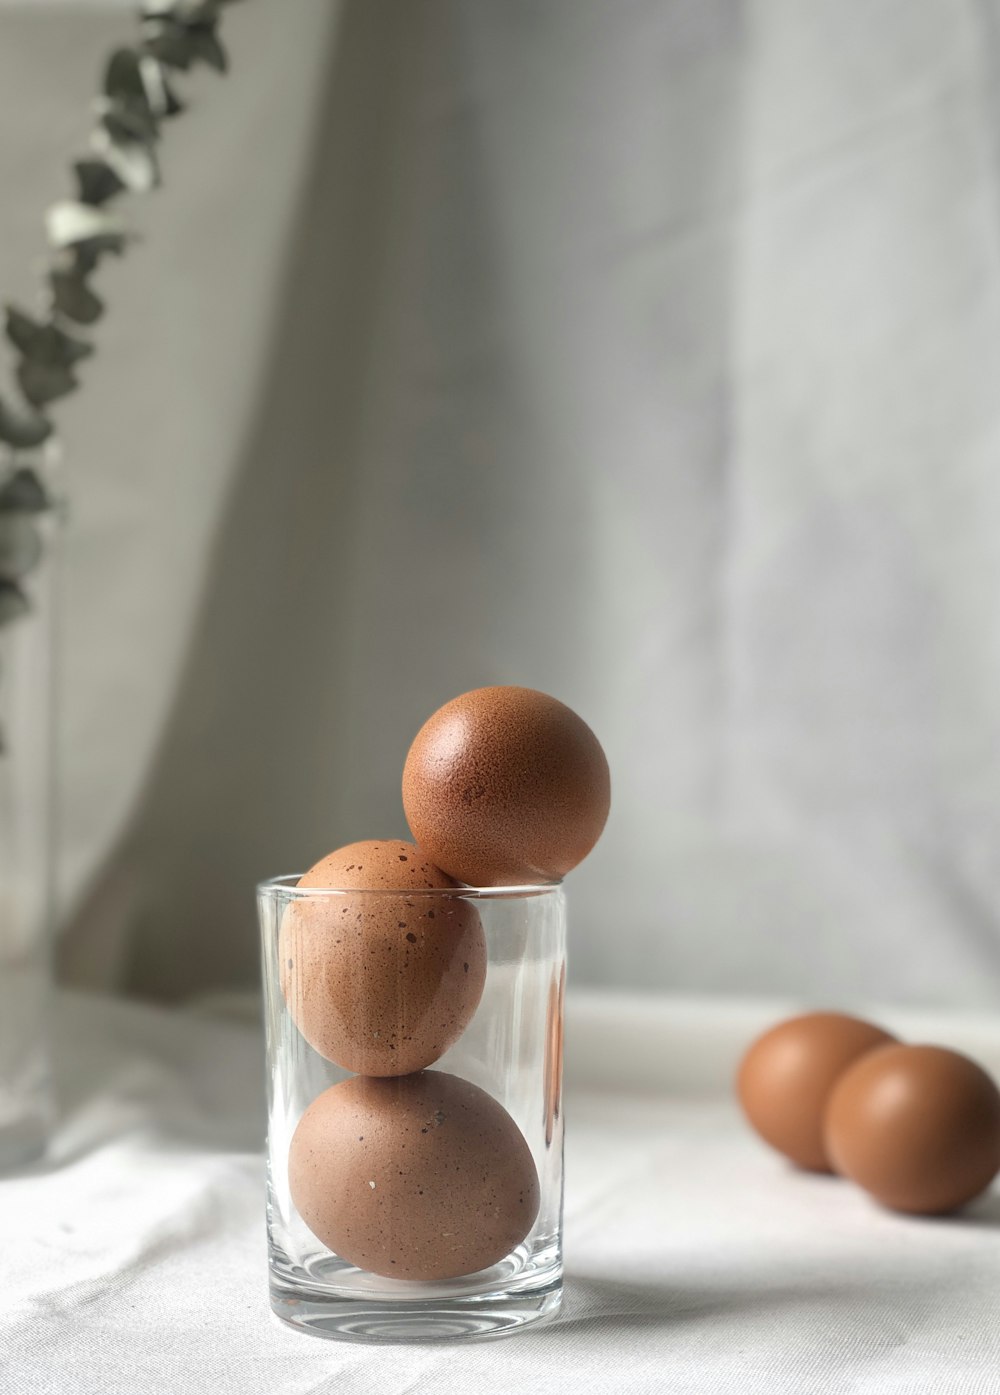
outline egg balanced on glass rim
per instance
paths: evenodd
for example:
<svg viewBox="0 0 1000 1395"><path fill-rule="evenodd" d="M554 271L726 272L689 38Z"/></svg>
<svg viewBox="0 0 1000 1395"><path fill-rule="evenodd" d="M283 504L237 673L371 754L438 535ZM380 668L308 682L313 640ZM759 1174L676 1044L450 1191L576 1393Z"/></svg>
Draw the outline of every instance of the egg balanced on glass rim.
<svg viewBox="0 0 1000 1395"><path fill-rule="evenodd" d="M411 745L403 774L403 805L414 840L369 839L347 845L321 859L303 876L282 920L278 947L282 995L301 1035L320 1056L355 1074L319 1093L300 1118L289 1147L288 1172L292 1201L310 1231L345 1260L376 1275L430 1281L476 1273L499 1261L529 1235L539 1209L539 1180L532 1153L517 1124L498 1100L472 1082L432 1068L472 1023L489 973L487 941L475 898L462 890L557 883L591 851L605 825L610 805L610 773L594 732L569 707L542 693L519 687L489 687L458 696L428 718Z"/></svg>
<svg viewBox="0 0 1000 1395"><path fill-rule="evenodd" d="M586 857L602 833L610 809L610 775L606 757L594 733L568 706L542 693L521 687L499 686L475 690L450 701L432 715L417 734L405 762L402 788L404 811L416 842L439 868L468 885L511 885L559 881Z"/></svg>

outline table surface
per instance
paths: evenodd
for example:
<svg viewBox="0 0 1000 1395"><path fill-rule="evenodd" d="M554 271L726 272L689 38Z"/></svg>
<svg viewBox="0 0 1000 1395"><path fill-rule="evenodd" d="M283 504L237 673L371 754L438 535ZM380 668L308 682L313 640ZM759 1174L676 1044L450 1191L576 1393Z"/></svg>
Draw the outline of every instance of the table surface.
<svg viewBox="0 0 1000 1395"><path fill-rule="evenodd" d="M733 1057L771 1011L759 1005L583 998L572 1002L567 1116L566 1297L559 1319L506 1339L461 1347L365 1347L313 1339L279 1325L267 1306L263 1219L261 1042L253 1023L199 1012L173 1012L107 999L65 994L59 999L57 1044L63 1115L48 1162L0 1181L4 1242L0 1250L0 1392L5 1395L211 1391L244 1395L495 1390L820 1394L824 1392L990 1395L1000 1392L1000 1194L989 1193L959 1218L923 1222L882 1212L845 1184L788 1170L746 1132L724 1087ZM1000 1026L942 1018L936 1039L1000 1053Z"/></svg>

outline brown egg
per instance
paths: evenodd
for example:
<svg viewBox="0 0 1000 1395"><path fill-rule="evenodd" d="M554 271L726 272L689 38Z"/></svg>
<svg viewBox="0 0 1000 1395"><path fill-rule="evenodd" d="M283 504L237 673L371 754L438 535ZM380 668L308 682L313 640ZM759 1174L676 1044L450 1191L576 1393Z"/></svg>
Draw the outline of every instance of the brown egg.
<svg viewBox="0 0 1000 1395"><path fill-rule="evenodd" d="M831 1096L825 1118L826 1147L835 1168L889 1208L912 1213L944 1213L961 1206L985 1190L1000 1169L1000 1092L991 1077L971 1059L940 1046L894 1045L881 1048L855 1063L842 1075Z"/></svg>
<svg viewBox="0 0 1000 1395"><path fill-rule="evenodd" d="M781 1022L754 1041L743 1057L737 1076L737 1094L748 1121L765 1141L801 1167L818 1171L831 1171L823 1139L823 1115L830 1093L843 1071L862 1055L896 1039L872 1024L839 1012L813 1012Z"/></svg>
<svg viewBox="0 0 1000 1395"><path fill-rule="evenodd" d="M433 1071L393 1079L351 1078L325 1091L307 1108L292 1138L288 1159L291 1198L307 1226L327 1247L357 1267L379 1275L410 1280L441 1280L477 1272L507 1256L530 1232L539 1207L539 1182L529 1147L511 1116L485 1090L449 1074Z"/></svg>
<svg viewBox="0 0 1000 1395"><path fill-rule="evenodd" d="M292 900L283 917L278 946L282 990L290 1012L303 1036L321 1055L351 1071L378 1076L409 1074L434 1062L458 1039L476 1011L485 981L487 954L485 937L476 905L459 897L429 893L457 885L408 841L374 840L349 845L323 859L299 880L301 888L351 888L346 895Z"/></svg>
<svg viewBox="0 0 1000 1395"><path fill-rule="evenodd" d="M512 685L477 689L448 702L427 720L409 750L403 776L403 803L413 837L440 868L470 885L506 885L560 880L590 852L603 830L610 808L610 776L604 752L590 728L564 704L539 692Z"/></svg>

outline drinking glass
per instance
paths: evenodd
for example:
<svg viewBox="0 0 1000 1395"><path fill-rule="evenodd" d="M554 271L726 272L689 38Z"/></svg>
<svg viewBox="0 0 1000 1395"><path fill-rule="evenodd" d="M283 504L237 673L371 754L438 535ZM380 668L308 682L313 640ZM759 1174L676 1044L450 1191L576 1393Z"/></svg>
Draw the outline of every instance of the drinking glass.
<svg viewBox="0 0 1000 1395"><path fill-rule="evenodd" d="M272 1309L287 1323L329 1337L371 1341L455 1340L515 1329L557 1310L562 1286L563 1133L561 1091L566 901L559 885L393 891L303 889L288 875L258 887L267 1040L268 1142L267 1221Z"/></svg>

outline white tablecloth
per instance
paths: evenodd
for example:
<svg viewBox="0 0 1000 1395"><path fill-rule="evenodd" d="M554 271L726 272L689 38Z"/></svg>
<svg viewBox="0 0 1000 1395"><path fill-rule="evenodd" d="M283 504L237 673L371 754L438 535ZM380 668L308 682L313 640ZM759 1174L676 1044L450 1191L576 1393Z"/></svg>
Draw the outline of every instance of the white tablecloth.
<svg viewBox="0 0 1000 1395"><path fill-rule="evenodd" d="M845 1184L788 1171L744 1130L724 1087L735 1054L772 1011L766 1006L579 997L571 1006L566 1221L568 1286L560 1319L504 1340L461 1347L367 1347L322 1341L285 1329L267 1305L262 1198L262 1073L260 1035L249 1022L68 995L59 1004L59 1056L65 1110L49 1163L0 1182L0 1392L4 1395L157 1395L161 1392L261 1395L499 1391L830 1395L847 1391L899 1395L992 1395L1000 1390L1000 1195L990 1194L959 1219L923 1221L881 1213ZM1000 1027L951 1018L929 1023L895 1014L892 1026L977 1050L993 1067L1000 1054Z"/></svg>

